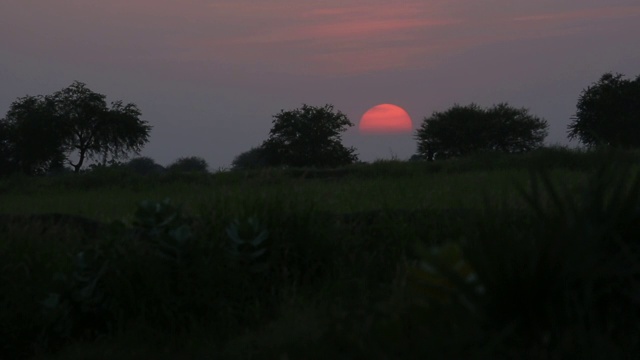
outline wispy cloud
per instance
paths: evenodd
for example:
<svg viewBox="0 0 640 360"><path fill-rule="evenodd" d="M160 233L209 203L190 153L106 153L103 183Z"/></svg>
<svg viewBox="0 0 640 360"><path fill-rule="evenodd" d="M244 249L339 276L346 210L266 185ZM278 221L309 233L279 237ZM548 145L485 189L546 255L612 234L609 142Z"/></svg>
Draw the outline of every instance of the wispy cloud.
<svg viewBox="0 0 640 360"><path fill-rule="evenodd" d="M331 0L320 2L277 0L259 3L251 0L229 2L217 2L207 7L216 14L245 25L241 27L229 26L224 36L208 34L189 39L195 46L223 51L233 58L250 58L249 62L267 64L288 72L355 73L426 66L456 51L462 51L470 47L504 41L566 35L580 31L566 25L573 22L619 17L638 16L640 6L592 7L564 3L561 7L550 1L525 5L499 0L481 6L469 0L429 1L411 0L398 4L385 1L345 1ZM561 27L549 27L549 22L561 23ZM542 11L554 7L558 10L554 12Z"/></svg>
<svg viewBox="0 0 640 360"><path fill-rule="evenodd" d="M67 57L72 61L103 61L108 58L110 62L144 61L148 60L174 62L225 63L248 68L299 73L344 74L426 66L453 53L484 44L564 35L587 29L584 22L640 16L640 6L632 3L638 0L611 0L611 6L603 6L601 0L542 0L534 2L496 0L480 2L473 0L407 0L400 2L381 0L326 0L318 1L282 0L116 0L97 2L74 0L53 3L48 0L13 0L13 5L0 4L0 41L10 50Z"/></svg>
<svg viewBox="0 0 640 360"><path fill-rule="evenodd" d="M461 20L444 16L440 10L416 1L407 2L401 5L393 5L386 2L349 2L327 1L320 6L316 3L285 1L281 0L255 6L253 2L216 3L209 6L211 10L247 24L245 28L233 28L224 36L203 35L198 39L188 39L199 46L223 49L233 56L249 56L253 54L254 58L274 61L276 56L283 56L282 61L290 71L317 71L335 73L370 71L405 66L429 44L421 44L423 36L437 29L455 26Z"/></svg>
<svg viewBox="0 0 640 360"><path fill-rule="evenodd" d="M608 19L634 17L640 16L640 5L636 6L608 7L603 7L560 12L552 13L546 13L515 17L513 21L534 22L543 22L572 21L591 20Z"/></svg>

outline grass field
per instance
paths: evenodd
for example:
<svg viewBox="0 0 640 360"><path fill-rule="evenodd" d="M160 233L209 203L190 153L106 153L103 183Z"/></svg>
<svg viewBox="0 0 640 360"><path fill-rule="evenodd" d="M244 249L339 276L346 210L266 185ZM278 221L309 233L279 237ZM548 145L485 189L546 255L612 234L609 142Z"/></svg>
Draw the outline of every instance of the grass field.
<svg viewBox="0 0 640 360"><path fill-rule="evenodd" d="M508 358L529 359L582 358L629 358L640 350L640 155L632 152L582 152L559 149L545 149L525 155L481 154L473 157L432 162L382 161L336 169L274 169L208 174L173 174L141 176L115 169L46 178L0 178L0 350L5 358L102 359L177 358L205 359L446 358Z"/></svg>
<svg viewBox="0 0 640 360"><path fill-rule="evenodd" d="M358 212L385 208L398 209L416 209L479 208L483 206L485 198L499 199L507 201L515 206L522 205L516 190L516 185L525 185L529 180L529 170L525 167L510 169L464 171L430 171L424 163L390 162L368 165L377 169L370 174L350 173L329 174L324 178L305 178L306 173L288 174L284 172L264 171L249 175L244 178L238 174L218 174L197 176L195 180L187 176L183 179L160 179L152 177L137 177L94 186L73 183L76 179L69 176L58 184L50 184L48 179L26 180L28 184L5 185L0 211L4 213L45 213L56 212L82 215L103 220L121 219L132 215L138 202L147 199L161 200L167 198L193 209L203 204L215 202L219 199L234 199L240 203L246 199L283 196L305 202L312 202L322 210L334 212ZM551 170L552 177L561 179L571 185L578 185L584 178L585 171L580 170L560 168ZM407 169L406 173L397 174L393 171L398 165Z"/></svg>

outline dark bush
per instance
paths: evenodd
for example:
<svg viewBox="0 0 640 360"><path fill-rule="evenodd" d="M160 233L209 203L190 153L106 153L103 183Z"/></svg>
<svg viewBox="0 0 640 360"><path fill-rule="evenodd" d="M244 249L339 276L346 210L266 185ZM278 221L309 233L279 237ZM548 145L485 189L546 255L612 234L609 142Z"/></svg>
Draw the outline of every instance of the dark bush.
<svg viewBox="0 0 640 360"><path fill-rule="evenodd" d="M269 165L268 157L265 151L262 147L254 147L247 151L242 153L235 157L232 163L232 169L237 170L253 169L265 167Z"/></svg>
<svg viewBox="0 0 640 360"><path fill-rule="evenodd" d="M158 164L152 159L148 157L139 157L131 160L125 164L125 167L131 170L136 174L140 175L144 175L159 174L165 171L164 167Z"/></svg>
<svg viewBox="0 0 640 360"><path fill-rule="evenodd" d="M204 173L208 172L208 166L207 162L203 158L195 156L185 157L180 158L168 166L167 170L171 172L193 172Z"/></svg>

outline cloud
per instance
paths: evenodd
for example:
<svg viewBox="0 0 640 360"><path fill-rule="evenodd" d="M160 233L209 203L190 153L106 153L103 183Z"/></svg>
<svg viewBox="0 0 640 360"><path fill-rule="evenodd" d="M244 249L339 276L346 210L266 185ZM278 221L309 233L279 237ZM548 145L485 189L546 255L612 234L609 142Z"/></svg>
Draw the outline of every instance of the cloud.
<svg viewBox="0 0 640 360"><path fill-rule="evenodd" d="M355 74L392 69L421 68L442 61L452 54L487 44L566 35L589 30L583 23L600 19L615 19L640 15L640 5L621 4L628 0L611 0L616 6L602 6L599 0L579 0L561 2L546 0L531 2L507 0L490 0L479 2L472 0L409 0L398 2L379 0L181 0L116 0L97 2L70 0L53 3L47 0L9 0L12 5L0 4L0 39L9 51L73 62L94 63L142 64L149 62L181 65L187 68L190 63L233 66L252 70L304 74Z"/></svg>
<svg viewBox="0 0 640 360"><path fill-rule="evenodd" d="M246 1L216 3L209 6L211 10L248 26L242 28L232 27L223 36L210 34L182 40L202 49L215 49L226 53L233 58L253 59L254 63L270 64L278 63L289 72L300 72L345 73L381 70L407 65L421 52L420 48L429 48L422 38L435 29L454 26L459 23L458 19L445 17L437 9L416 1L396 5L385 2L348 2L328 1L321 4L308 2L274 1L257 5Z"/></svg>
<svg viewBox="0 0 640 360"><path fill-rule="evenodd" d="M194 40L193 45L202 49L213 49L250 66L265 66L272 70L293 73L354 74L391 69L402 69L429 66L452 54L474 47L500 42L547 37L572 35L585 29L569 26L572 22L633 15L638 13L638 6L595 7L574 2L558 5L554 2L525 3L497 0L481 5L469 0L431 1L406 1L400 4L383 1L302 1L279 0L261 2L241 1L217 2L209 6L211 10L245 26L241 28L229 26L223 36L206 34ZM556 12L548 13L543 10L555 8ZM560 25L549 27L549 22Z"/></svg>
<svg viewBox="0 0 640 360"><path fill-rule="evenodd" d="M640 16L640 6L623 6L621 7L603 7L553 13L547 13L515 17L513 21L532 22L548 22L571 21L595 20L634 17Z"/></svg>

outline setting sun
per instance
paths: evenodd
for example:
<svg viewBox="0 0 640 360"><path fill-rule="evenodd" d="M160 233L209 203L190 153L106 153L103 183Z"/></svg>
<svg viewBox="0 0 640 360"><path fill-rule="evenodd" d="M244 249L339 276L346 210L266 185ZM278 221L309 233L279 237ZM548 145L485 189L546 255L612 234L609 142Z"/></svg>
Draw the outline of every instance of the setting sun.
<svg viewBox="0 0 640 360"><path fill-rule="evenodd" d="M359 124L359 129L361 132L378 133L389 133L410 132L412 129L412 122L410 117L405 110L398 106L390 104L381 104L373 107L364 113Z"/></svg>

